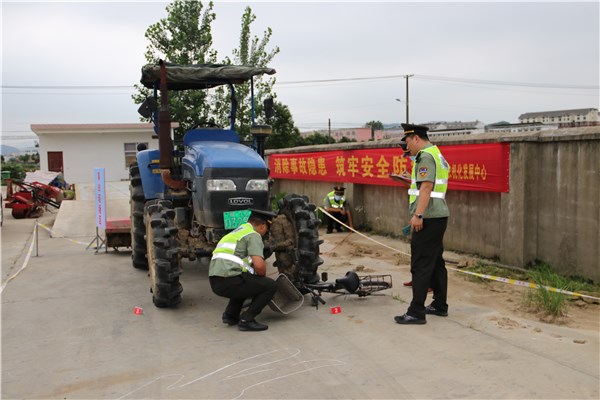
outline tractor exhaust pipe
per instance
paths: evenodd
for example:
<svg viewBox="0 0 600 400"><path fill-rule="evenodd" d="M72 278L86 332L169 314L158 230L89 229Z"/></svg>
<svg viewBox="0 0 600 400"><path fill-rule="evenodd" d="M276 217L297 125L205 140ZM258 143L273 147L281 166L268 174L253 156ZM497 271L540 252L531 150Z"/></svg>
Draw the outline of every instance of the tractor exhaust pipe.
<svg viewBox="0 0 600 400"><path fill-rule="evenodd" d="M168 102L168 90L166 64L163 60L159 60L160 70L160 81L161 103L158 115L159 139L159 154L160 152L159 164L161 171L161 177L164 183L172 189L179 190L183 190L186 186L184 181L175 179L171 176L172 169L174 165L173 154L174 149L173 142L171 138L171 123Z"/></svg>
<svg viewBox="0 0 600 400"><path fill-rule="evenodd" d="M160 156L159 165L162 170L171 169L173 165L173 143L171 137L171 123L168 104L168 91L167 80L166 63L162 60L159 61L160 69L160 84L161 100L160 109L158 115L159 139L159 148Z"/></svg>

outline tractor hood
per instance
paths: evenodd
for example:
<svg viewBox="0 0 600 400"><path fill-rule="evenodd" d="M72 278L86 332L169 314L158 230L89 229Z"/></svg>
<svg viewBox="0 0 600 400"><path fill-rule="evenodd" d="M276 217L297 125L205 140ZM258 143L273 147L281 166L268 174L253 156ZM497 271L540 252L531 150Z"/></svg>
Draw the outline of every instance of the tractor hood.
<svg viewBox="0 0 600 400"><path fill-rule="evenodd" d="M186 153L182 161L184 165L184 179L193 179L186 172L193 170L195 176L203 176L204 172L207 168L220 169L267 169L266 165L264 161L255 151L248 147L237 143L214 141L201 141L197 142L192 142L188 145Z"/></svg>
<svg viewBox="0 0 600 400"><path fill-rule="evenodd" d="M269 68L226 65L210 64L184 65L166 63L166 67L168 90L206 89L226 84L236 84L243 83L251 79L253 76L265 74L272 75L276 73L275 69ZM146 88L153 88L155 84L160 81L160 64L149 64L142 67L142 76L140 81Z"/></svg>

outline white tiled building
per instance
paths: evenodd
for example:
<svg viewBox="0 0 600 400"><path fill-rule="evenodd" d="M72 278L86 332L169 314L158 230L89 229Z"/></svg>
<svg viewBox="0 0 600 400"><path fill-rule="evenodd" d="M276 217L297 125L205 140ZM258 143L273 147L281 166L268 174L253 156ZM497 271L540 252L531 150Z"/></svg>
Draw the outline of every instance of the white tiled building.
<svg viewBox="0 0 600 400"><path fill-rule="evenodd" d="M476 121L468 121L464 122L460 121L448 122L444 121L438 122L431 122L423 124L429 128L428 137L445 136L452 136L483 133L484 131L484 123L476 119Z"/></svg>
<svg viewBox="0 0 600 400"><path fill-rule="evenodd" d="M45 124L31 125L31 130L39 136L39 143L40 167L41 171L49 171L62 172L66 182L71 183L90 183L94 181L94 168L105 167L105 176L107 181L128 180L128 166L135 158L137 143L144 143L150 148L158 148L158 138L153 137L153 125L149 123L127 123L123 124Z"/></svg>
<svg viewBox="0 0 600 400"><path fill-rule="evenodd" d="M497 123L484 126L486 132L509 132L513 133L518 132L535 132L549 130L553 130L558 129L558 124L545 124L533 122L534 123Z"/></svg>
<svg viewBox="0 0 600 400"><path fill-rule="evenodd" d="M536 112L527 113L520 115L519 120L522 123L558 124L560 128L566 127L599 125L600 121L598 109L594 108L586 108L584 109L560 110L556 111Z"/></svg>

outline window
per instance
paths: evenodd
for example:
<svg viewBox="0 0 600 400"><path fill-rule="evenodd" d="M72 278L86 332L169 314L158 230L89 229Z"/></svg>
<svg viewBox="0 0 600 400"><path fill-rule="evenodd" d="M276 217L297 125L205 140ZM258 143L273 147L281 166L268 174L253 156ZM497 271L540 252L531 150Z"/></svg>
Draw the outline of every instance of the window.
<svg viewBox="0 0 600 400"><path fill-rule="evenodd" d="M136 157L137 149L138 144L144 144L148 149L148 143L146 142L142 142L138 143L124 143L125 165L126 170L132 163L136 161Z"/></svg>

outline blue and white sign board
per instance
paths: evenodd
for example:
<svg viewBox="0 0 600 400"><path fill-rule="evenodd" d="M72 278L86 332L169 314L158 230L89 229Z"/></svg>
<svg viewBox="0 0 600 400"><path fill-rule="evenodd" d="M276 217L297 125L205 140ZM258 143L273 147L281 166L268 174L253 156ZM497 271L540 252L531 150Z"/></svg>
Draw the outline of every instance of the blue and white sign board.
<svg viewBox="0 0 600 400"><path fill-rule="evenodd" d="M106 229L106 206L105 183L105 168L96 168L94 171L94 173L95 202L96 227L102 229Z"/></svg>

